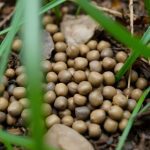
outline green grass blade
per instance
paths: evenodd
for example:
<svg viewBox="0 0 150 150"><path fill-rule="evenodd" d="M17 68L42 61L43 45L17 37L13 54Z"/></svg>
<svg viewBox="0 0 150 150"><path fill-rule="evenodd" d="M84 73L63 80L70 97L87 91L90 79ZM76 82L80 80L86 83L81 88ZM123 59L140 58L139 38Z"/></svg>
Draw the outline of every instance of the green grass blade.
<svg viewBox="0 0 150 150"><path fill-rule="evenodd" d="M0 63L1 63L0 68L0 76L1 78L5 70L9 56L10 52L11 52L11 48L12 42L18 30L17 31L18 22L20 22L22 16L23 10L22 0L21 0L19 1L18 2L16 8L16 12L13 18L13 20L11 24L12 24L12 30L9 32L8 33L3 41L0 46L0 58L1 56Z"/></svg>
<svg viewBox="0 0 150 150"><path fill-rule="evenodd" d="M102 26L115 38L119 41L121 42L130 48L134 51L143 55L147 58L149 55L150 57L150 48L146 47L140 40L134 37L134 39L131 35L123 26L118 23L114 21L109 17L103 14L104 13L93 6L86 0L76 0L79 5L94 19Z"/></svg>
<svg viewBox="0 0 150 150"><path fill-rule="evenodd" d="M30 149L31 149L33 144L32 140L26 137L22 137L10 134L4 131L0 130L0 138L3 142L4 140L4 143L9 143L24 147Z"/></svg>
<svg viewBox="0 0 150 150"><path fill-rule="evenodd" d="M42 14L55 7L65 2L67 0L54 0L52 1L41 8L40 13L38 14Z"/></svg>
<svg viewBox="0 0 150 150"><path fill-rule="evenodd" d="M150 103L147 104L140 110L139 115L147 111L150 107Z"/></svg>
<svg viewBox="0 0 150 150"><path fill-rule="evenodd" d="M10 142L5 141L3 142L5 146L7 149L8 150L13 150L13 148L11 144L10 143Z"/></svg>
<svg viewBox="0 0 150 150"><path fill-rule="evenodd" d="M129 69L139 56L140 54L136 52L132 52L128 58L127 59L125 63L121 69L120 69L116 75L116 81L119 81L124 74L125 74L128 69L129 71Z"/></svg>
<svg viewBox="0 0 150 150"><path fill-rule="evenodd" d="M141 40L144 44L148 44L148 43L150 40L150 27L148 27L148 28L144 34Z"/></svg>
<svg viewBox="0 0 150 150"><path fill-rule="evenodd" d="M116 81L119 81L124 74L125 74L128 69L129 71L129 69L136 60L138 58L139 54L135 51L133 51L126 61L124 65L116 75ZM144 44L147 44L150 40L150 27L149 27L142 37L141 40Z"/></svg>
<svg viewBox="0 0 150 150"><path fill-rule="evenodd" d="M127 125L120 138L119 137L119 142L117 146L116 150L122 150L123 147L128 135L133 124L136 116L138 113L146 97L149 93L150 91L150 87L146 89L139 100L131 115L131 117L130 117Z"/></svg>
<svg viewBox="0 0 150 150"><path fill-rule="evenodd" d="M44 6L40 9L39 14L40 15L55 7L65 2L67 0L54 0L50 2ZM8 32L13 28L11 26L7 28L1 31L0 30L0 35L6 34ZM17 30L19 30L20 26L24 23L21 21L19 22L22 22L18 24Z"/></svg>
<svg viewBox="0 0 150 150"><path fill-rule="evenodd" d="M40 26L40 19L38 14L40 6L41 5L39 5L41 1L33 0L24 0L25 7L24 22L25 22L23 30L24 47L23 52L23 58L26 69L28 79L28 83L27 88L28 88L27 93L28 99L30 100L31 112L31 117L32 135L34 142L34 146L33 150L44 150L43 141L44 127L42 111L42 78L41 73L42 75L41 68L41 48L42 50L41 43L42 39L41 38L42 34Z"/></svg>
<svg viewBox="0 0 150 150"><path fill-rule="evenodd" d="M145 6L145 7L147 10L150 17L150 0L144 0Z"/></svg>
<svg viewBox="0 0 150 150"><path fill-rule="evenodd" d="M4 30L0 31L0 35L6 34L6 33L10 31L10 27L6 28Z"/></svg>

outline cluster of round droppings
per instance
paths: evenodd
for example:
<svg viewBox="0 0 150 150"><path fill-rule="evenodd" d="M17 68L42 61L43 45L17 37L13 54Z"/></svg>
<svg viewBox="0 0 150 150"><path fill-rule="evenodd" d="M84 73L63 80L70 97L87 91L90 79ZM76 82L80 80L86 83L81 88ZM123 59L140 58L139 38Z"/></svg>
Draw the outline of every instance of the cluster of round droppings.
<svg viewBox="0 0 150 150"><path fill-rule="evenodd" d="M130 76L131 78L131 86L127 87L129 73L126 74L120 81L116 83L115 76L118 71L122 68L128 56L126 52L122 51L114 52L109 41L102 41L90 40L85 44L81 44L74 46L67 45L65 41L65 37L59 28L59 26L54 23L54 18L48 15L43 17L43 25L45 28L51 35L54 42L54 50L53 54L54 56L51 60L44 60L41 64L41 68L44 74L45 82L43 85L44 92L42 108L46 127L50 128L55 124L61 123L72 128L82 134L88 134L90 138L99 138L104 130L109 133L116 133L118 130L123 131L127 124L132 112L135 107L138 100L141 96L144 89L148 86L148 81L135 70L131 70ZM29 101L26 97L26 90L27 79L24 66L20 66L15 69L11 68L7 69L2 83L0 85L0 92L2 96L0 98L0 123L6 122L9 125L15 125L20 116L25 123L29 119L30 113L30 106ZM13 51L19 52L23 44L17 39L12 46Z"/></svg>

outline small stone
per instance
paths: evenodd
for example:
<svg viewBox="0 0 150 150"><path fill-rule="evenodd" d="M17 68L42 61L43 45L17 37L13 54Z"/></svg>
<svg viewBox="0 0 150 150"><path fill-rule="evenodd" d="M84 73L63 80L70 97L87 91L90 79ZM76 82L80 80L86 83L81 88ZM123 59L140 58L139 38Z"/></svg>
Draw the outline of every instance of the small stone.
<svg viewBox="0 0 150 150"><path fill-rule="evenodd" d="M53 125L48 131L45 136L45 143L49 146L63 150L94 150L93 146L81 135L77 132L69 127L65 126L66 125L57 124L55 125Z"/></svg>

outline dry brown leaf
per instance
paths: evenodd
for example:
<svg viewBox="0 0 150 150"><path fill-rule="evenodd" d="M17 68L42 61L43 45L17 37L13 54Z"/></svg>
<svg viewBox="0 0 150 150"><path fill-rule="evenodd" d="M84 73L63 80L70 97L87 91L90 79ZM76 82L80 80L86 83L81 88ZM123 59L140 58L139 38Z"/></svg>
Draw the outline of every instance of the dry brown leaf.
<svg viewBox="0 0 150 150"><path fill-rule="evenodd" d="M93 36L96 29L98 29L98 24L92 19L88 16L86 15L81 15L77 16L71 15L65 15L61 24L61 33L62 31L64 35L67 43L70 47L72 45L76 45L80 44L85 43ZM99 27L100 31L101 30L103 29Z"/></svg>
<svg viewBox="0 0 150 150"><path fill-rule="evenodd" d="M49 32L48 32L44 30L43 33L43 46L44 44L43 49L43 53L42 51L43 55L43 59L50 59L52 51L54 50L54 43L52 38Z"/></svg>

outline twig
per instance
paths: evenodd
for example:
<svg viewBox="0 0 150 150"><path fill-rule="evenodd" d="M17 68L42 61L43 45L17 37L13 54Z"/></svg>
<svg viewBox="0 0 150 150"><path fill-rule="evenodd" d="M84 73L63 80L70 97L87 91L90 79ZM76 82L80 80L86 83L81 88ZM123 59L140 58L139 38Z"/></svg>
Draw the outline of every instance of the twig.
<svg viewBox="0 0 150 150"><path fill-rule="evenodd" d="M129 0L129 5L130 19L130 29L132 36L134 33L134 18L133 5L133 0ZM131 77L132 65L129 72L128 83L127 88L130 88L131 81ZM128 97L128 96L127 95L127 97Z"/></svg>
<svg viewBox="0 0 150 150"><path fill-rule="evenodd" d="M113 15L117 17L122 18L123 17L122 13L119 12L114 10L103 7L97 6L97 8L103 11Z"/></svg>
<svg viewBox="0 0 150 150"><path fill-rule="evenodd" d="M2 2L0 2L0 11L4 5L4 3Z"/></svg>
<svg viewBox="0 0 150 150"><path fill-rule="evenodd" d="M0 22L0 29L9 19L10 21L10 19L12 16L14 12L14 10Z"/></svg>
<svg viewBox="0 0 150 150"><path fill-rule="evenodd" d="M131 33L133 36L134 32L134 18L133 5L133 0L129 0L129 4L130 18L130 25Z"/></svg>
<svg viewBox="0 0 150 150"><path fill-rule="evenodd" d="M114 10L104 7L98 6L97 3L92 1L92 4L97 8L103 11L113 15L117 17L122 18L123 17L122 13L118 12L119 11Z"/></svg>

